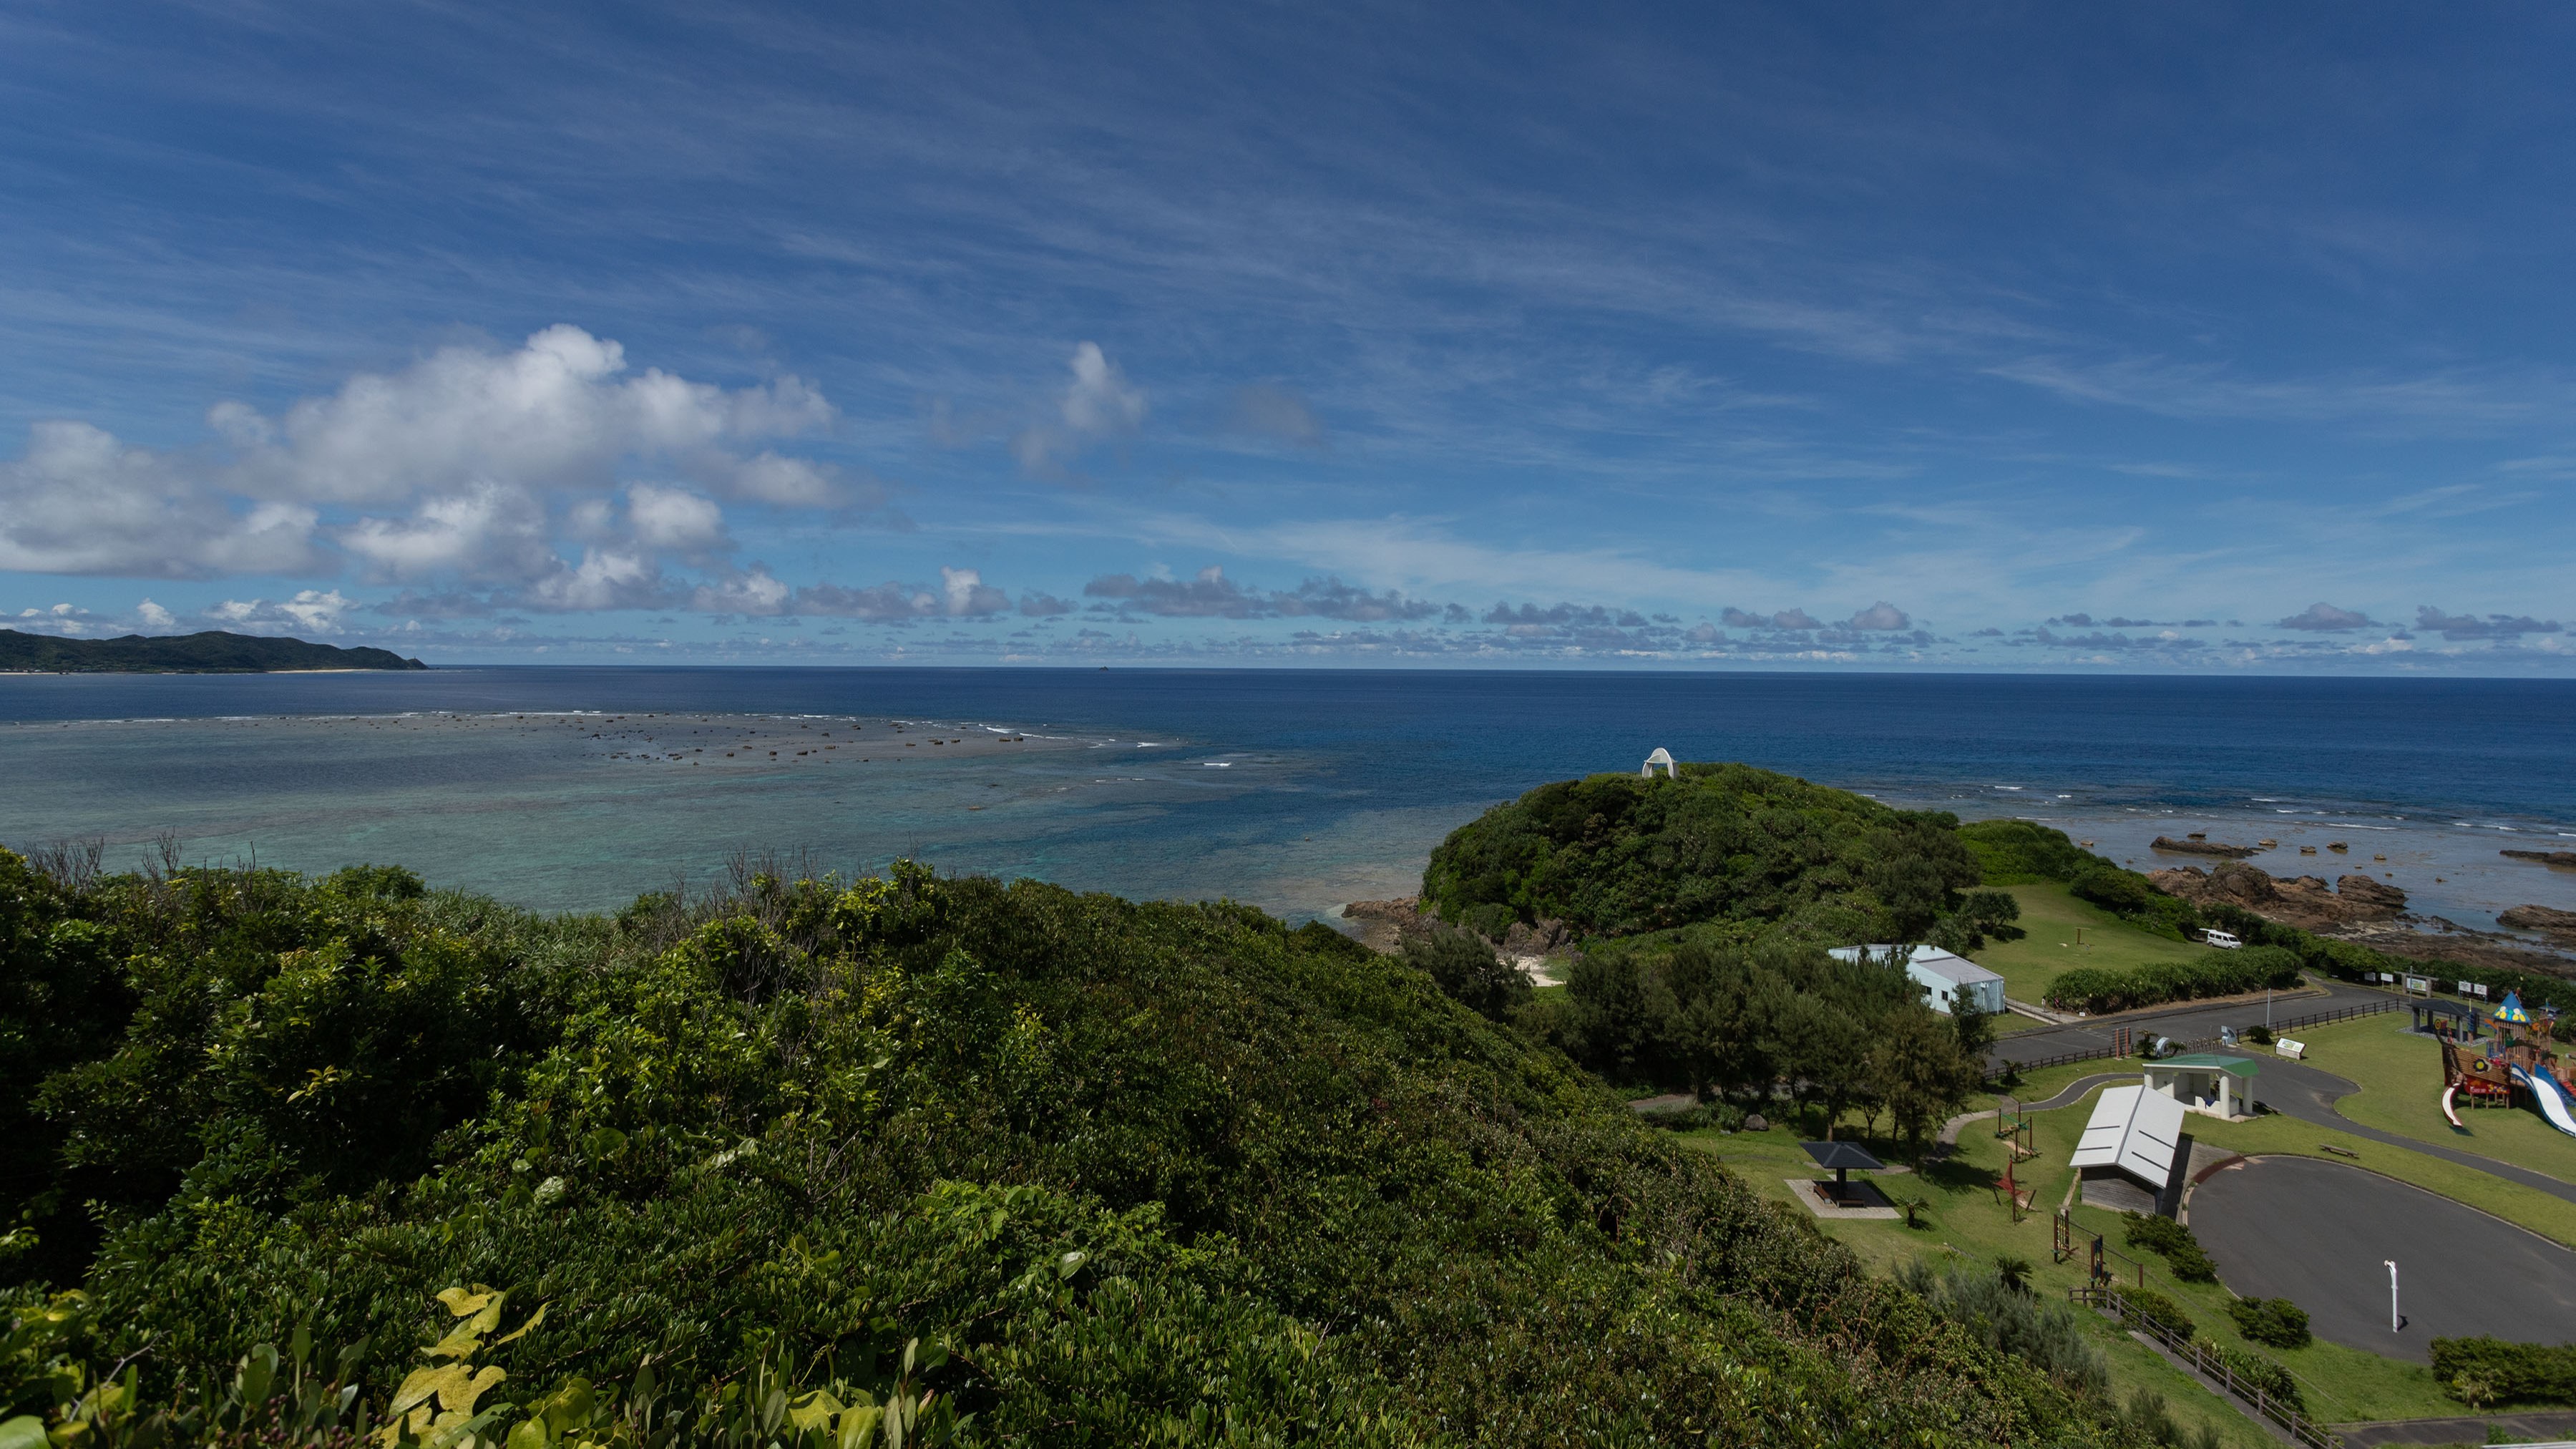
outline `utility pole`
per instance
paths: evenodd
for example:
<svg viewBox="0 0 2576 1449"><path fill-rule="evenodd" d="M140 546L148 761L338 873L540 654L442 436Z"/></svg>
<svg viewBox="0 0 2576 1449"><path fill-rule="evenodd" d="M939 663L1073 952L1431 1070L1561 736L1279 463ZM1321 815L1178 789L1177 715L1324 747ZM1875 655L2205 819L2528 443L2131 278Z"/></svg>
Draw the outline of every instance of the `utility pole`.
<svg viewBox="0 0 2576 1449"><path fill-rule="evenodd" d="M2399 1295L2398 1266L2394 1260L2383 1260L2389 1272L2391 1303L2391 1332L2396 1333L2401 1331L2401 1319L2399 1309Z"/></svg>

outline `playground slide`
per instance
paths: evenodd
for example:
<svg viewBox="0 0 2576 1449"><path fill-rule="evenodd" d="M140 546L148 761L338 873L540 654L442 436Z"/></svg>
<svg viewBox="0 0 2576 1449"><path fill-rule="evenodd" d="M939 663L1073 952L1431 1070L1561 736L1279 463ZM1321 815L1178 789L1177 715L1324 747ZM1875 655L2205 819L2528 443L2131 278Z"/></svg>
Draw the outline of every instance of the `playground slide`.
<svg viewBox="0 0 2576 1449"><path fill-rule="evenodd" d="M2454 1103L2456 1088L2446 1087L2441 1098L2441 1110L2453 1128L2464 1128L2456 1113Z"/></svg>
<svg viewBox="0 0 2576 1449"><path fill-rule="evenodd" d="M2576 1137L2576 1109L2572 1109L2567 1089L2546 1071L2528 1071L2516 1065L2512 1070L2513 1079L2530 1091L2543 1114L2551 1124L2563 1133Z"/></svg>

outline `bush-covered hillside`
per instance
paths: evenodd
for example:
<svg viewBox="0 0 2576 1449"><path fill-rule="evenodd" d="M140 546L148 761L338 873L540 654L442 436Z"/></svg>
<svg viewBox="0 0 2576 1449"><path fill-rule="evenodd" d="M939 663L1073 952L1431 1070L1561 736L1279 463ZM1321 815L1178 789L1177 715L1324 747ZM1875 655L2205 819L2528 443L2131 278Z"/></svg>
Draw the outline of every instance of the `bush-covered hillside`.
<svg viewBox="0 0 2576 1449"><path fill-rule="evenodd" d="M1937 918L1957 905L1953 892L1980 882L1980 871L1948 814L1897 811L1862 797L1747 765L1682 764L1678 778L1600 775L1542 786L1456 830L1433 853L1424 877L1424 899L1449 921L1499 938L1512 920L1560 919L1582 933L1617 936L1701 923L1716 925L1713 944L1745 943L1773 934L1828 944L1922 940Z"/></svg>
<svg viewBox="0 0 2576 1449"><path fill-rule="evenodd" d="M0 1191L14 1327L0 1356L0 1420L77 1399L99 1416L204 1390L190 1434L279 1441L221 1400L271 1388L254 1343L327 1368L351 1344L353 1385L378 1410L403 1382L493 1443L642 1442L748 1422L768 1441L852 1437L859 1398L936 1405L921 1426L991 1443L2075 1444L2110 1440L2096 1402L1973 1338L1708 1162L1647 1130L1563 1058L1449 1000L1415 967L1235 906L1149 904L911 871L849 885L752 876L717 900L644 899L618 918L538 918L371 869L311 882L270 870L57 880L0 850ZM1914 826L1855 811L1852 841L1903 842ZM1800 833L1795 850L1860 853L1862 845ZM1754 773L1731 807L1769 821ZM327 1420L335 1400L306 1384L292 1393ZM87 1377L129 1358L130 1381Z"/></svg>

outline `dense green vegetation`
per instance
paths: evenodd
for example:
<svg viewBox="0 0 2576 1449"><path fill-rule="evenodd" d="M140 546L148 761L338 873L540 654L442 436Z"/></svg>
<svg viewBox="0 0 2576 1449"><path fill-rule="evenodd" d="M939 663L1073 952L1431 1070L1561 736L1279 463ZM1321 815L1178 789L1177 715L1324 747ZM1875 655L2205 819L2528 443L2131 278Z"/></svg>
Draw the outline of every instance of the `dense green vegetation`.
<svg viewBox="0 0 2576 1449"><path fill-rule="evenodd" d="M845 885L756 873L706 901L646 897L620 917L537 918L375 868L309 881L271 870L53 878L0 850L0 1094L11 1332L0 1352L0 1414L164 1415L180 1438L334 1442L389 1410L510 1444L839 1441L915 1418L915 1436L1015 1443L2073 1444L2139 1441L2083 1373L2045 1362L1858 1268L1850 1254L1632 1114L1560 1055L1444 995L1429 969L1231 905L1150 904L915 871Z"/></svg>
<svg viewBox="0 0 2576 1449"><path fill-rule="evenodd" d="M181 636L131 636L94 640L62 639L0 628L0 671L73 672L261 672L295 670L422 670L424 663L373 647L344 648L294 639L209 631Z"/></svg>
<svg viewBox="0 0 2576 1449"><path fill-rule="evenodd" d="M2238 1298L2229 1303L2228 1312L2241 1334L2252 1342L2278 1348L2299 1348L2312 1341L2309 1315L2286 1298Z"/></svg>
<svg viewBox="0 0 2576 1449"><path fill-rule="evenodd" d="M1741 764L1680 765L1678 779L1605 774L1542 786L1456 830L1432 853L1422 897L1446 920L1498 939L1512 921L1562 920L1579 933L1610 938L1688 925L1703 927L1712 944L1744 945L1779 936L1823 945L1922 940L1940 917L1956 909L1958 889L1979 884L1979 871L1948 814L1898 811L1856 795Z"/></svg>
<svg viewBox="0 0 2576 1449"><path fill-rule="evenodd" d="M2210 1282L2216 1280L2216 1267L2187 1225L2159 1215L2130 1212L2124 1214L2124 1239L2127 1246L2142 1247L2165 1256L2175 1276L2187 1282Z"/></svg>

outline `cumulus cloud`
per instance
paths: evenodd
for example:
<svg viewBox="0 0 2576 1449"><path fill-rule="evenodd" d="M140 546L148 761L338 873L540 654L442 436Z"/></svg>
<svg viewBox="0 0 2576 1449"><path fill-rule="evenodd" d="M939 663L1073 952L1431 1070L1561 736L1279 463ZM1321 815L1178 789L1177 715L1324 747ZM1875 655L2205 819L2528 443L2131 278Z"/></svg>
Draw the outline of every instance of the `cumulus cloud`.
<svg viewBox="0 0 2576 1449"><path fill-rule="evenodd" d="M1323 427L1304 398L1294 391L1276 384L1258 383L1237 389L1225 418L1228 430L1306 448L1322 448L1325 439Z"/></svg>
<svg viewBox="0 0 2576 1449"><path fill-rule="evenodd" d="M144 627L155 629L166 629L175 625L175 617L172 612L148 597L144 597L136 609L137 618Z"/></svg>
<svg viewBox="0 0 2576 1449"><path fill-rule="evenodd" d="M182 578L228 574L301 572L316 566L317 510L291 501L220 498L177 460L147 449L127 447L110 434L86 423L54 420L32 424L26 454L0 466L0 571Z"/></svg>
<svg viewBox="0 0 2576 1449"><path fill-rule="evenodd" d="M2452 615L2428 604L2419 608L2415 628L2427 632L2440 632L2446 640L2510 639L2529 634L2553 634L2563 632L2563 625L2558 621L2539 620L2529 616L2487 615L2483 619L2472 615Z"/></svg>
<svg viewBox="0 0 2576 1449"><path fill-rule="evenodd" d="M1482 623L1526 631L1570 627L1603 628L1644 628L1650 624L1645 617L1633 611L1614 611L1602 606L1586 606L1562 602L1545 608L1525 603L1516 608L1499 602L1482 617Z"/></svg>
<svg viewBox="0 0 2576 1449"><path fill-rule="evenodd" d="M2185 621L2179 626L2166 622L2116 616L2098 620L2086 613L2075 612L2048 619L2047 624L2060 627L2125 629L2183 627L2208 627L2212 621L2202 620Z"/></svg>
<svg viewBox="0 0 2576 1449"><path fill-rule="evenodd" d="M1085 341L1078 344L1068 363L1072 378L1058 397L1054 417L1023 429L1012 440L1012 451L1025 470L1041 477L1060 473L1062 462L1094 442L1131 432L1141 424L1147 412L1147 394L1130 384L1097 343Z"/></svg>
<svg viewBox="0 0 2576 1449"><path fill-rule="evenodd" d="M1907 614L1886 601L1882 600L1857 613L1847 622L1847 627L1855 630L1872 631L1902 631L1910 628L1912 622Z"/></svg>
<svg viewBox="0 0 2576 1449"><path fill-rule="evenodd" d="M1080 606L1075 601L1059 598L1043 592L1030 592L1023 595L1017 607L1020 614L1035 618L1051 618L1072 614Z"/></svg>
<svg viewBox="0 0 2576 1449"><path fill-rule="evenodd" d="M882 500L882 488L846 486L828 465L784 455L769 444L829 429L838 415L815 387L792 375L733 390L629 364L621 345L567 324L540 330L515 349L446 347L399 371L359 374L332 393L300 400L273 417L240 402L219 403L207 416L228 457L132 448L87 423L37 422L23 458L0 465L0 570L190 577L337 571L331 547L374 582L443 582L442 590L411 597L486 610L497 600L539 609L659 607L688 594L661 574L664 555L704 568L730 547L719 497L804 509ZM692 484L628 484L622 521L613 501L621 472L660 468ZM578 560L558 553L558 538L585 545ZM458 591L479 586L490 592L475 602Z"/></svg>
<svg viewBox="0 0 2576 1449"><path fill-rule="evenodd" d="M1825 624L1809 615L1801 608L1793 608L1766 615L1753 613L1739 608L1729 607L1722 611L1722 622L1731 628L1770 629L1793 631L1807 631L1825 628ZM1904 622L1889 627L1904 628Z"/></svg>
<svg viewBox="0 0 2576 1449"><path fill-rule="evenodd" d="M209 420L239 451L234 477L246 492L375 504L426 493L456 494L500 480L516 486L607 486L618 463L635 458L700 458L775 490L773 455L743 460L724 450L826 428L837 415L817 390L793 376L732 392L651 368L630 377L621 344L563 323L533 334L514 352L447 347L395 374L359 374L331 396L304 399L273 420L240 403L222 403Z"/></svg>
<svg viewBox="0 0 2576 1449"><path fill-rule="evenodd" d="M224 600L204 610L206 617L229 626L276 626L304 633L331 634L340 632L343 618L357 608L355 602L334 590L324 591L300 590L289 599L273 602L264 599Z"/></svg>
<svg viewBox="0 0 2576 1449"><path fill-rule="evenodd" d="M2312 632L2339 632L2380 627L2362 613L2319 601L2302 612L2277 621L2277 627Z"/></svg>
<svg viewBox="0 0 2576 1449"><path fill-rule="evenodd" d="M1265 613L1262 598L1225 576L1220 566L1209 566L1189 580L1140 578L1125 574L1102 575L1091 580L1083 589L1086 597L1118 601L1121 608L1164 617L1198 617L1251 618Z"/></svg>
<svg viewBox="0 0 2576 1449"><path fill-rule="evenodd" d="M727 542L722 511L713 501L682 489L637 483L628 490L628 515L635 540L647 548L701 555L724 546Z"/></svg>

